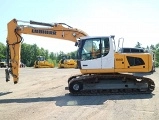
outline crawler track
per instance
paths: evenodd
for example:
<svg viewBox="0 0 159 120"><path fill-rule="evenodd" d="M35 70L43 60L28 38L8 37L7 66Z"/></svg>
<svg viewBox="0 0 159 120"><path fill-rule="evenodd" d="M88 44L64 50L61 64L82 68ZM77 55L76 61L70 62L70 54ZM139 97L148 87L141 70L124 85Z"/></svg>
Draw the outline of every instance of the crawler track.
<svg viewBox="0 0 159 120"><path fill-rule="evenodd" d="M69 86L68 87L69 90L71 95L102 95L119 94L148 94L152 93L155 88L155 84L154 81L149 78L144 77L134 76L130 74L123 74L117 73L115 74L89 74L73 76L69 78L68 83ZM79 84L80 88L80 91L79 89L75 90L73 88L75 84ZM114 81L118 83L116 84L112 83L111 85L111 81ZM119 87L113 87L113 85L118 85L119 83ZM108 86L109 87L104 87L103 83ZM96 85L100 85L100 87L96 87ZM129 87L128 83L130 86L134 86L133 87ZM93 89L92 85L93 86L95 87ZM110 89L109 85L110 86L112 87ZM90 85L91 87L89 87ZM122 86L124 87L121 87Z"/></svg>

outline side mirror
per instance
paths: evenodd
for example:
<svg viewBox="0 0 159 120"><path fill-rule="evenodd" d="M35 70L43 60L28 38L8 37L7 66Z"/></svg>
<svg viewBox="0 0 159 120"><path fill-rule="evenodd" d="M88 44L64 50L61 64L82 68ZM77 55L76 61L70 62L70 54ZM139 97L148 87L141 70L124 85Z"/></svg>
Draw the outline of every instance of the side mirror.
<svg viewBox="0 0 159 120"><path fill-rule="evenodd" d="M78 46L78 42L75 42L75 46Z"/></svg>

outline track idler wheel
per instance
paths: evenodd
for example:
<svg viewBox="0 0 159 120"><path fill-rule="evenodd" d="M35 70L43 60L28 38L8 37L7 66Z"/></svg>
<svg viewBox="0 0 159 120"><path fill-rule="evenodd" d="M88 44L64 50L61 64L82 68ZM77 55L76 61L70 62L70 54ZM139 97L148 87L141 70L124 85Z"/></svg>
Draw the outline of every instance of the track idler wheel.
<svg viewBox="0 0 159 120"><path fill-rule="evenodd" d="M76 93L82 90L83 88L83 83L78 81L70 81L69 85L69 89L70 93Z"/></svg>

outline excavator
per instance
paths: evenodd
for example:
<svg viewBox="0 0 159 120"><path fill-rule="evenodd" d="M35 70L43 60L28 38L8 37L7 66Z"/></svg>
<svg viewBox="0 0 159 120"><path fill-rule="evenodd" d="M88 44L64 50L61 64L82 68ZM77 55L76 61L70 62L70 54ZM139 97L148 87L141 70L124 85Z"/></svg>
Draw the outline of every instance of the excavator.
<svg viewBox="0 0 159 120"><path fill-rule="evenodd" d="M34 63L34 68L54 68L54 64L52 63L48 63L50 62L46 61L44 56L37 56L37 59Z"/></svg>
<svg viewBox="0 0 159 120"><path fill-rule="evenodd" d="M115 35L105 36L88 36L88 34L83 31L79 29L74 28L64 23L48 23L33 21L24 21L14 19L7 23L8 29L8 35L6 40L8 49L7 50L7 56L11 61L11 65L5 69L6 77L6 81L10 81L10 73L13 78L14 84L18 83L19 77L20 52L21 48L21 43L23 40L22 34L27 34L41 36L45 37L56 38L56 40L66 40L74 42L78 48L77 53L77 65L80 70L81 74L75 75L68 78L68 86L64 88L69 91L69 93L73 95L83 95L116 94L145 94L145 93L149 94L153 92L155 88L155 84L153 80L147 77L134 75L133 73L146 72L151 71L152 63L152 56L148 53L122 53L114 52L116 48L115 45Z"/></svg>

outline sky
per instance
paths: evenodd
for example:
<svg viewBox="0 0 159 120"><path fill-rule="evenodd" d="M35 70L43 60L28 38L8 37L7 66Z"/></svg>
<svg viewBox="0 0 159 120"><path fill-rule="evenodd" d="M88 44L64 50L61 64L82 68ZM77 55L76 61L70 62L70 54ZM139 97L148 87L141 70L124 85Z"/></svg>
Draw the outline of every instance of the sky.
<svg viewBox="0 0 159 120"><path fill-rule="evenodd" d="M15 0L12 2L9 0L0 0L0 17L1 15L0 22L0 42L6 44L7 30L7 23L15 18L18 20L28 21L32 20L40 22L52 23L56 23L60 22L65 23L75 28L80 29L84 31L90 36L104 36L115 35L116 43L117 44L119 38L123 37L124 39L123 47L134 47L139 41L143 47L145 47L159 43L159 0L37 0ZM73 42L56 39L36 36L23 34L24 43L31 44L36 44L40 47L42 47L50 52L57 52L62 51L66 53L77 50ZM19 25L23 25L23 23L18 23Z"/></svg>

